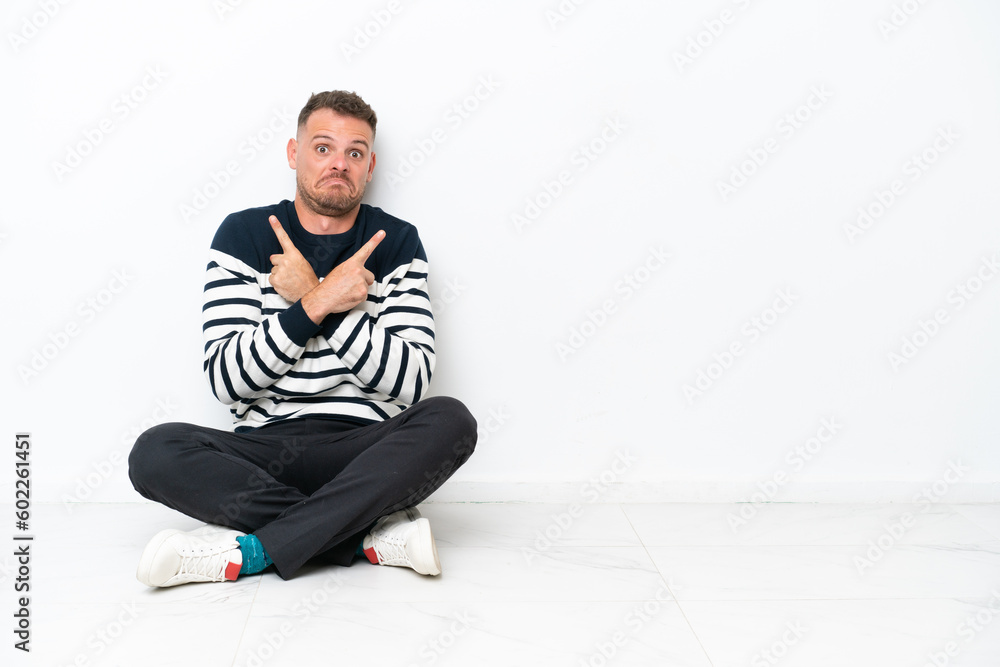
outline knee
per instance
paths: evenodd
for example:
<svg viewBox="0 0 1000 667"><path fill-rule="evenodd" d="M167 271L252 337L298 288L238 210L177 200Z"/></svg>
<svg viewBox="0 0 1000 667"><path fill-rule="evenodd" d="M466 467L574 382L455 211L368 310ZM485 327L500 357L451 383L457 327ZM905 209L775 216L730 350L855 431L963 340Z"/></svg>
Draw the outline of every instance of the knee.
<svg viewBox="0 0 1000 667"><path fill-rule="evenodd" d="M459 400L455 398L447 396L441 396L428 399L436 402L436 408L446 421L452 424L458 429L475 433L477 428L477 422L475 418L465 405Z"/></svg>
<svg viewBox="0 0 1000 667"><path fill-rule="evenodd" d="M128 473L134 488L145 496L144 490L148 484L169 469L172 457L171 453L177 450L171 445L184 437L189 425L175 422L156 425L139 435L130 451L128 459Z"/></svg>
<svg viewBox="0 0 1000 667"><path fill-rule="evenodd" d="M478 427L477 420L463 403L457 399L446 396L437 396L425 400L433 403L433 410L437 426L441 429L447 442L453 443L452 450L464 460L474 451L478 436Z"/></svg>

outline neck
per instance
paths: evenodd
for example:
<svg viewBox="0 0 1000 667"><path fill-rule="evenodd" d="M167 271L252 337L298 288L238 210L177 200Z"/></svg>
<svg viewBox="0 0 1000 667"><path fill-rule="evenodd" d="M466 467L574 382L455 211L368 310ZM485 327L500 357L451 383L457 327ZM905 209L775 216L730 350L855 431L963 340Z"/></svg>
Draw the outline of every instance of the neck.
<svg viewBox="0 0 1000 667"><path fill-rule="evenodd" d="M328 216L317 213L303 204L300 197L296 195L294 202L296 213L303 228L307 231L316 235L339 234L349 231L355 223L360 207L360 203L342 216Z"/></svg>

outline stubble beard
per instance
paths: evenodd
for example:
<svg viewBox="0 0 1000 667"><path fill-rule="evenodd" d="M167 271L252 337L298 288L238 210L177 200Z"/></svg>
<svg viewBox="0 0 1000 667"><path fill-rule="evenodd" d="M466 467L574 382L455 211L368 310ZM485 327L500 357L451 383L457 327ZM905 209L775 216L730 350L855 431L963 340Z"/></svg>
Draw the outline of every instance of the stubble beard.
<svg viewBox="0 0 1000 667"><path fill-rule="evenodd" d="M301 176L297 176L297 190L303 201L311 210L320 215L332 217L340 217L352 211L362 200L365 190L366 183L362 183L356 196L351 196L350 192L351 184L345 178L343 182L348 185L347 192L314 190L308 187Z"/></svg>

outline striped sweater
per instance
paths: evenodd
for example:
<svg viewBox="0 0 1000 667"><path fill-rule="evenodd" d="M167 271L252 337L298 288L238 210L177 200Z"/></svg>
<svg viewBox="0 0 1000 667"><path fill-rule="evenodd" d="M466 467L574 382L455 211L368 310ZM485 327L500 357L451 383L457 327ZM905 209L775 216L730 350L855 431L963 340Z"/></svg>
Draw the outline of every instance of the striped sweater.
<svg viewBox="0 0 1000 667"><path fill-rule="evenodd" d="M344 234L314 235L302 228L292 201L285 200L275 205L245 210L226 217L212 242L207 272L203 307L204 369L216 398L230 406L237 433L289 418L327 418L366 424L391 418L420 399L427 388L434 368L434 326L428 292L426 257L415 226L362 203L355 225ZM300 302L289 303L270 284L271 255L283 252L267 218L275 214L295 245L321 278L353 254L381 228L387 235L365 263L376 279L369 289L367 300L348 312L328 315L319 326L309 319Z"/></svg>

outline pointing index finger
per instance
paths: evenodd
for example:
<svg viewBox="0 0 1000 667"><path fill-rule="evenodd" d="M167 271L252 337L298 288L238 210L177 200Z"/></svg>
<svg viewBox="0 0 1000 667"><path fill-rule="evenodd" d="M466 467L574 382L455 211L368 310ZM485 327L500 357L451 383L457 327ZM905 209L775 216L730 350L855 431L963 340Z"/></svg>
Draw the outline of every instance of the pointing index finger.
<svg viewBox="0 0 1000 667"><path fill-rule="evenodd" d="M273 215L269 217L269 221L274 232L284 252L296 251L294 244L281 225L276 216Z"/></svg>
<svg viewBox="0 0 1000 667"><path fill-rule="evenodd" d="M352 258L362 263L363 264L369 257L380 242L385 238L385 234L384 230L378 230L365 245L361 247L357 253Z"/></svg>

